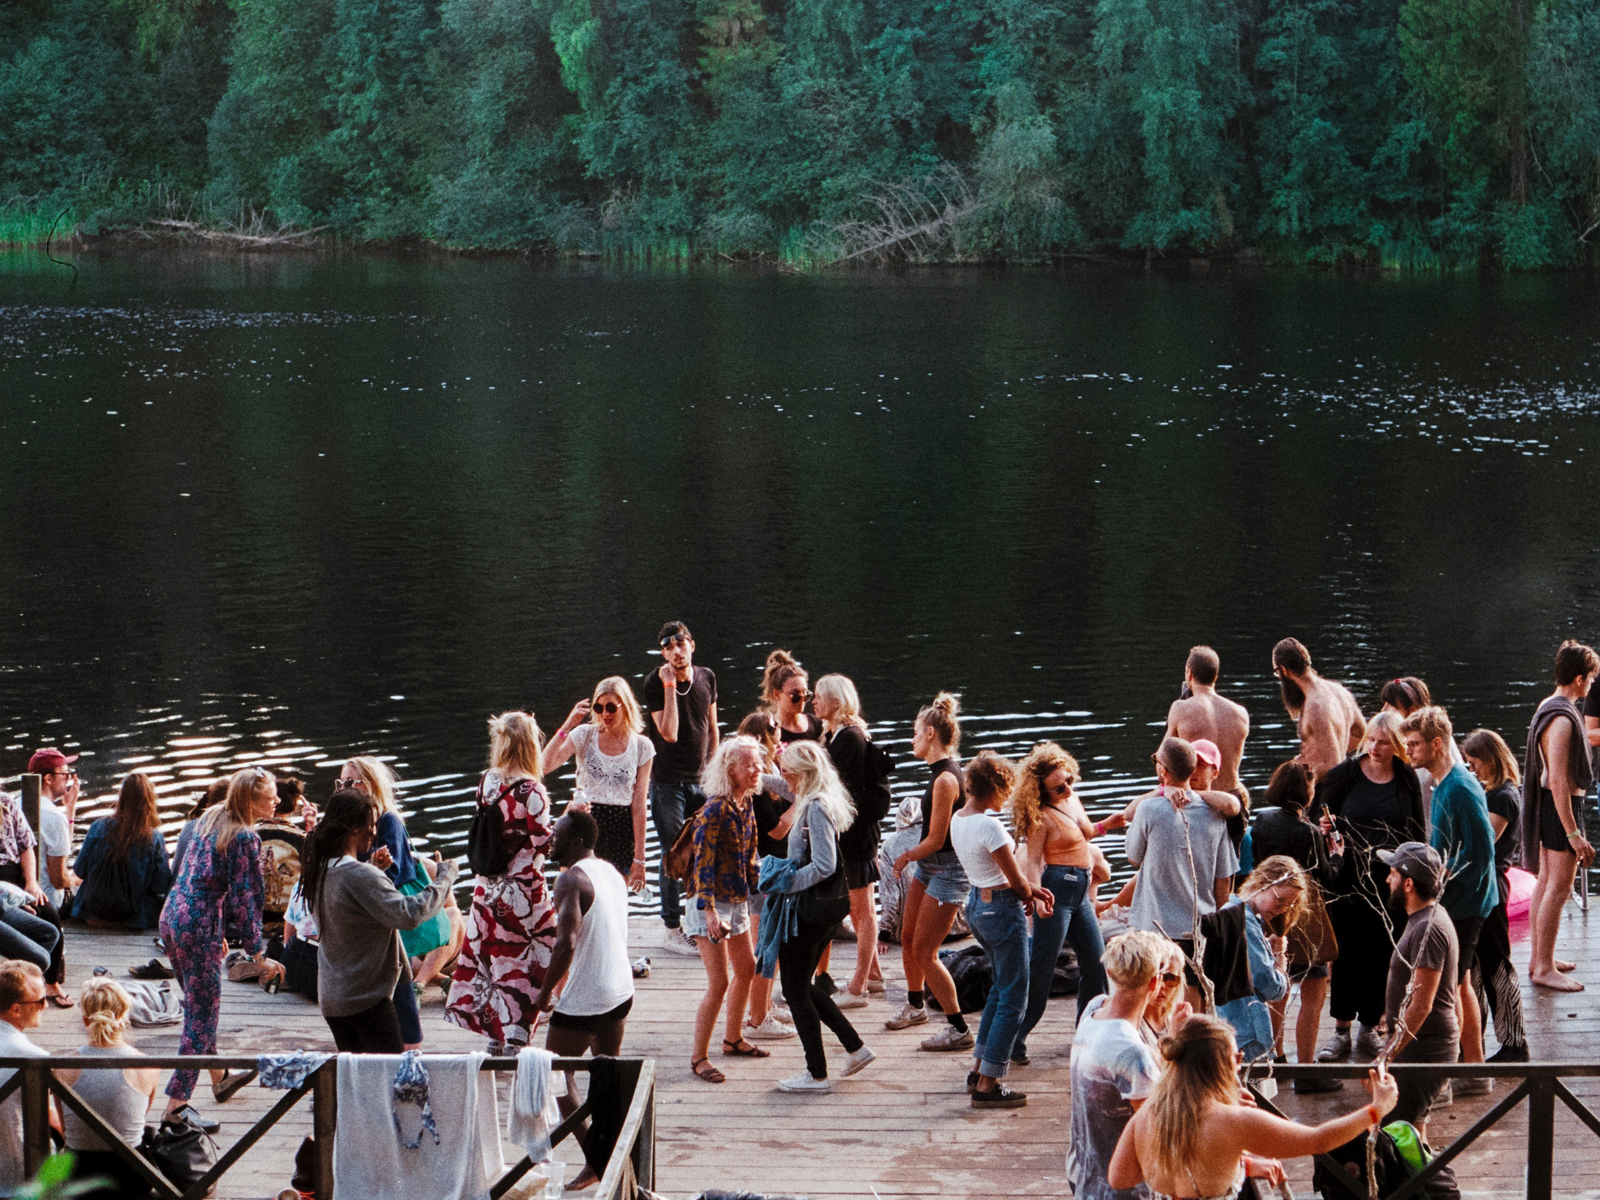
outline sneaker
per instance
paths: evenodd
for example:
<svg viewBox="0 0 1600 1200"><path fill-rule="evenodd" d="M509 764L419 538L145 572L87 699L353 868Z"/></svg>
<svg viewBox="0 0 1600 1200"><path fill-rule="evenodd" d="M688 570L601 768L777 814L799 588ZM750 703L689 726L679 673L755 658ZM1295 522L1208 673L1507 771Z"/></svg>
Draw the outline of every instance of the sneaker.
<svg viewBox="0 0 1600 1200"><path fill-rule="evenodd" d="M1504 1045L1486 1060L1490 1063L1525 1063L1530 1061L1529 1048L1525 1045L1515 1046Z"/></svg>
<svg viewBox="0 0 1600 1200"><path fill-rule="evenodd" d="M926 1009L914 1007L907 1002L901 1006L894 1016L885 1022L885 1027L890 1030L899 1030L915 1025L926 1024L929 1018Z"/></svg>
<svg viewBox="0 0 1600 1200"><path fill-rule="evenodd" d="M979 1077L978 1071L969 1071L966 1080L966 1091L969 1096L974 1094Z"/></svg>
<svg viewBox="0 0 1600 1200"><path fill-rule="evenodd" d="M1344 1081L1336 1078L1316 1077L1300 1077L1293 1080L1293 1092L1297 1095L1324 1094L1342 1091Z"/></svg>
<svg viewBox="0 0 1600 1200"><path fill-rule="evenodd" d="M846 1060L846 1065L841 1073L841 1077L849 1077L859 1072L875 1060L875 1054L864 1045L856 1051L849 1054Z"/></svg>
<svg viewBox="0 0 1600 1200"><path fill-rule="evenodd" d="M780 1091L795 1093L825 1093L833 1091L830 1079L816 1079L807 1071L801 1071L795 1075L780 1080L776 1085Z"/></svg>
<svg viewBox="0 0 1600 1200"><path fill-rule="evenodd" d="M920 1043L920 1048L927 1051L950 1052L964 1050L974 1046L975 1040L970 1030L961 1030L952 1025L948 1025Z"/></svg>
<svg viewBox="0 0 1600 1200"><path fill-rule="evenodd" d="M1334 1033L1317 1052L1316 1058L1317 1062L1343 1062L1349 1059L1352 1049L1352 1039L1347 1027L1343 1030L1336 1029Z"/></svg>
<svg viewBox="0 0 1600 1200"><path fill-rule="evenodd" d="M868 999L866 995L858 995L847 990L839 992L833 999L836 1007L841 1010L865 1008L868 1004Z"/></svg>
<svg viewBox="0 0 1600 1200"><path fill-rule="evenodd" d="M885 992L886 988L885 980L881 979L869 979L867 983L867 990L869 994L881 994Z"/></svg>
<svg viewBox="0 0 1600 1200"><path fill-rule="evenodd" d="M664 929L662 937L662 947L665 951L699 958L699 952L693 939L679 927Z"/></svg>
<svg viewBox="0 0 1600 1200"><path fill-rule="evenodd" d="M1002 1084L997 1084L993 1090L986 1092L974 1090L971 1094L971 1106L976 1109L1004 1109L1026 1107L1027 1099L1024 1093L1011 1091Z"/></svg>
<svg viewBox="0 0 1600 1200"><path fill-rule="evenodd" d="M790 1011L788 1004L780 995L774 994L771 999L770 1004L771 1009L786 1019Z"/></svg>
<svg viewBox="0 0 1600 1200"><path fill-rule="evenodd" d="M1384 1038L1376 1028L1362 1024L1358 1028L1358 1033L1354 1043L1354 1052L1360 1061L1372 1061L1381 1056L1384 1046Z"/></svg>
<svg viewBox="0 0 1600 1200"><path fill-rule="evenodd" d="M770 1012L759 1025L746 1024L744 1028L744 1037L749 1041L780 1040L794 1037L798 1034L794 1027L777 1020L776 1015Z"/></svg>
<svg viewBox="0 0 1600 1200"><path fill-rule="evenodd" d="M1435 1110L1446 1107L1450 1107L1453 1103L1454 1082L1461 1082L1447 1080L1431 1107Z"/></svg>
<svg viewBox="0 0 1600 1200"><path fill-rule="evenodd" d="M1483 1096L1492 1094L1493 1086L1492 1080L1487 1077L1458 1077L1451 1081L1454 1095L1460 1097L1468 1097Z"/></svg>

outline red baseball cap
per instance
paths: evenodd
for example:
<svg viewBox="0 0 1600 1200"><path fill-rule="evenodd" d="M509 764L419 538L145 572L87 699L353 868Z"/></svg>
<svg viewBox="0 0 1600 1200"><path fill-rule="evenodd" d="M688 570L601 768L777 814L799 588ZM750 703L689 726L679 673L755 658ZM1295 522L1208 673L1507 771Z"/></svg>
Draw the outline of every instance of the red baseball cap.
<svg viewBox="0 0 1600 1200"><path fill-rule="evenodd" d="M78 760L79 755L66 755L54 748L47 748L36 751L30 758L26 773L35 774L47 774L55 772L61 768Z"/></svg>
<svg viewBox="0 0 1600 1200"><path fill-rule="evenodd" d="M1203 760L1215 770L1220 770L1222 763L1222 757L1219 747L1209 739L1198 739L1191 744L1193 748L1199 758Z"/></svg>

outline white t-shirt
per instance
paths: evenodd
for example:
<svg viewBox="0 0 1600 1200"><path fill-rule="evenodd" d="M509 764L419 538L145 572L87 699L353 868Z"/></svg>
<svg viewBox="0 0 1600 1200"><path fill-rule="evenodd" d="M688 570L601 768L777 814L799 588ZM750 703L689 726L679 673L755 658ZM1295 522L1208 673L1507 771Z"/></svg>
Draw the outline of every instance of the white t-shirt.
<svg viewBox="0 0 1600 1200"><path fill-rule="evenodd" d="M19 1090L0 1104L0 1196L10 1196L26 1182L23 1170L22 1119L21 1095ZM48 1051L36 1045L22 1032L7 1022L0 1021L0 1058L48 1057ZM2 1069L0 1073L0 1084L7 1082L16 1072L11 1069Z"/></svg>
<svg viewBox="0 0 1600 1200"><path fill-rule="evenodd" d="M987 812L965 817L958 811L951 816L950 839L969 883L976 888L1008 886L1006 877L995 861L994 852L1003 847L1015 849L1015 842L995 813Z"/></svg>
<svg viewBox="0 0 1600 1200"><path fill-rule="evenodd" d="M631 805L638 768L655 757L655 748L649 739L642 734L630 733L627 746L622 754L614 756L603 753L599 746L599 728L592 723L575 728L569 735L575 749L577 784L574 799L602 805Z"/></svg>
<svg viewBox="0 0 1600 1200"><path fill-rule="evenodd" d="M46 857L58 857L64 859L63 867L70 867L72 843L71 830L64 811L41 796L40 811L40 833L41 851L38 869L40 886L52 904L60 909L66 894L51 883Z"/></svg>
<svg viewBox="0 0 1600 1200"><path fill-rule="evenodd" d="M1159 1062L1132 1023L1121 1019L1094 1019L1103 1006L1104 996L1090 1004L1073 1037L1070 1061L1071 1105L1071 1138L1066 1162L1067 1176L1077 1200L1142 1200L1151 1194L1145 1184L1128 1189L1112 1189L1107 1178L1109 1163L1123 1130L1133 1114L1131 1100L1148 1098L1159 1074Z"/></svg>

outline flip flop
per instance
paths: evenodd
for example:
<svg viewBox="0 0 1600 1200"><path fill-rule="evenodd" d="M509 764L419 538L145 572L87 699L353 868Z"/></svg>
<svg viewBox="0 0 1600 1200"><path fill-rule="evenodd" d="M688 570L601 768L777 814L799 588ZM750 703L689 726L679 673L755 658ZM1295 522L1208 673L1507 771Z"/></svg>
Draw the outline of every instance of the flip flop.
<svg viewBox="0 0 1600 1200"><path fill-rule="evenodd" d="M708 1059L703 1058L691 1061L691 1070L695 1076L707 1082L719 1084L725 1082L726 1078L722 1072L710 1064Z"/></svg>
<svg viewBox="0 0 1600 1200"><path fill-rule="evenodd" d="M65 994L49 994L46 998L48 1002L58 1009L70 1009L74 1006L76 1002L74 998Z"/></svg>
<svg viewBox="0 0 1600 1200"><path fill-rule="evenodd" d="M760 1047L750 1044L744 1038L736 1043L723 1038L722 1043L723 1048L722 1053L726 1055L760 1059L770 1057L770 1052Z"/></svg>

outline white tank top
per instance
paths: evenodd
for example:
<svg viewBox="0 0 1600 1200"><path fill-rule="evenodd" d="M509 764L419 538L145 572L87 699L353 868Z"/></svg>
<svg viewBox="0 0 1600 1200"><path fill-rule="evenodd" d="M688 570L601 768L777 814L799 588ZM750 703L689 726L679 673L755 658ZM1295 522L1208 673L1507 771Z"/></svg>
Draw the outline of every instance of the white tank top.
<svg viewBox="0 0 1600 1200"><path fill-rule="evenodd" d="M593 1016L609 1012L633 996L634 988L627 948L628 892L626 882L611 863L591 856L570 869L584 870L591 882L595 899L584 916L566 983L555 1010L569 1016Z"/></svg>

